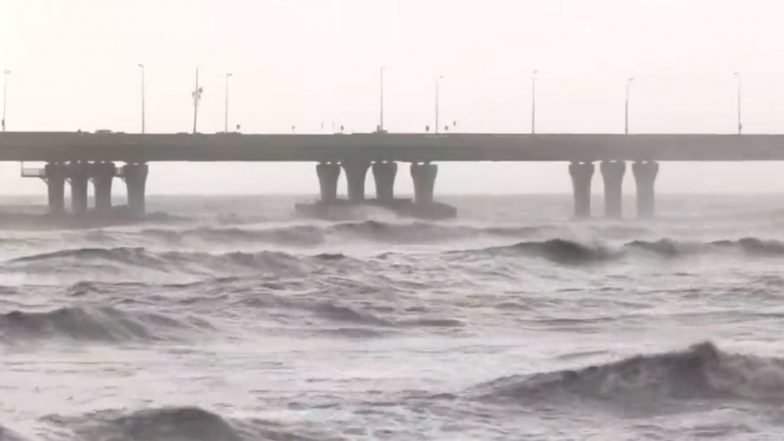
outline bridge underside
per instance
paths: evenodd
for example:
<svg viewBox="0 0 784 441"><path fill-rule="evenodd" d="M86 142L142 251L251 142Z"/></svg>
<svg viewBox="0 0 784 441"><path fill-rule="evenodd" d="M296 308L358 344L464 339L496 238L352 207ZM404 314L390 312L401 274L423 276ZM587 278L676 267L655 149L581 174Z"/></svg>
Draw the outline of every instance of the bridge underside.
<svg viewBox="0 0 784 441"><path fill-rule="evenodd" d="M410 173L415 191L413 199L395 198L394 186L398 167L397 163L386 161L370 162L357 160L348 162L323 162L315 166L319 180L321 199L317 204L298 207L306 214L320 213L313 207L321 207L322 211L331 212L331 208L362 204L374 204L424 217L450 217L456 215L456 210L435 201L435 188L438 166L429 162L414 162L410 164ZM627 165L625 161L600 161L600 169L604 186L604 217L619 219L623 217L623 181ZM636 214L640 219L654 216L655 182L660 167L657 161L635 161L631 167L636 185L637 199ZM574 207L574 218L591 218L592 183L595 167L592 161L575 161L570 163L569 170L573 185ZM368 170L372 171L376 189L376 199L367 200L365 193L365 183ZM347 176L348 198L343 200L338 197L337 190L342 169Z"/></svg>
<svg viewBox="0 0 784 441"><path fill-rule="evenodd" d="M329 217L339 211L362 205L380 206L408 216L428 218L448 218L457 215L453 207L436 201L435 188L438 166L429 162L411 162L409 169L414 189L413 198L399 198L395 196L394 187L399 166L395 161L353 161L320 162L315 166L320 188L320 200L315 204L299 204L296 209L304 214ZM94 190L94 213L106 216L117 213L133 216L144 216L146 209L146 183L149 166L145 163L127 163L119 167L109 161L48 162L43 169L23 169L23 176L41 178L47 183L49 212L54 215L63 215L67 213L65 202L65 184L69 183L71 196L70 214L82 215L90 211L88 196L88 183L92 182ZM609 218L623 218L622 187L627 165L625 161L614 160L599 162L604 190L604 215ZM637 217L647 218L654 216L655 194L655 182L660 167L657 161L634 161L631 166L636 186ZM573 186L574 207L573 214L575 218L587 218L592 215L591 200L595 164L590 161L572 161L568 168ZM116 176L124 180L127 194L127 204L121 207L112 207L112 183ZM368 171L372 172L377 196L373 199L366 199L365 186ZM338 198L338 182L344 171L346 176L348 192L347 199Z"/></svg>
<svg viewBox="0 0 784 441"><path fill-rule="evenodd" d="M471 161L521 162L526 161L568 162L573 185L575 218L591 217L591 182L598 162L604 186L604 216L616 218L623 217L622 192L623 178L630 162L636 188L638 217L649 217L654 214L656 178L660 161L761 161L784 160L784 135L670 134L401 134L382 133L341 135L246 135L237 133L205 134L145 134L62 132L0 132L0 161L40 161L49 163L39 174L48 184L50 210L54 213L65 213L64 184L69 183L72 197L70 207L77 214L88 211L87 190L91 180L95 188L95 211L105 213L111 212L111 184L114 177L123 177L127 188L127 212L137 215L144 214L147 163L157 161L197 162L202 161L293 161L316 163L322 198L317 207L376 204L416 213L434 211L446 215L451 211L435 201L436 162ZM415 190L413 200L395 197L394 185L399 163L409 163ZM376 186L376 199L365 199L365 182L368 171L372 171ZM337 183L342 173L346 175L349 196L344 200L337 197ZM122 168L113 167L114 162L126 163Z"/></svg>

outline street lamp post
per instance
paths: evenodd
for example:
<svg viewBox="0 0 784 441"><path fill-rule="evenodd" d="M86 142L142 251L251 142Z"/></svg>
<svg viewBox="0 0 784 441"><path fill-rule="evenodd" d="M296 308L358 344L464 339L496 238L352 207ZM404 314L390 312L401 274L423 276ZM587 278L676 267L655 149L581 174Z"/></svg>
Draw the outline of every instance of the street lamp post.
<svg viewBox="0 0 784 441"><path fill-rule="evenodd" d="M439 115L440 85L440 81L445 76L439 75L436 80L435 97L435 133L438 134L439 132Z"/></svg>
<svg viewBox="0 0 784 441"><path fill-rule="evenodd" d="M380 101L379 127L378 128L380 133L384 133L384 72L385 68L381 66L380 71L380 81L379 85Z"/></svg>
<svg viewBox="0 0 784 441"><path fill-rule="evenodd" d="M229 78L234 75L231 73L226 73L225 78L225 100L224 107L225 105L224 122L224 131L228 133L228 124L229 102Z"/></svg>
<svg viewBox="0 0 784 441"><path fill-rule="evenodd" d="M197 129L198 105L203 92L203 88L199 86L199 70L197 67L196 72L195 87L193 93L192 91L192 96L194 104L193 130L194 135Z"/></svg>
<svg viewBox="0 0 784 441"><path fill-rule="evenodd" d="M733 74L736 78L736 84L737 106L737 129L738 135L742 135L742 115L741 111L742 103L742 89L741 78L740 73L736 72Z"/></svg>
<svg viewBox="0 0 784 441"><path fill-rule="evenodd" d="M534 70L532 73L531 95L532 99L531 108L531 133L535 134L536 109L536 77L539 70Z"/></svg>
<svg viewBox="0 0 784 441"><path fill-rule="evenodd" d="M145 132L145 69L144 64L139 63L138 66L140 68L141 78L141 133L144 134Z"/></svg>
<svg viewBox="0 0 784 441"><path fill-rule="evenodd" d="M629 134L629 110L630 88L631 84L635 79L631 77L627 79L626 86L625 110L625 128L624 130L625 134Z"/></svg>
<svg viewBox="0 0 784 441"><path fill-rule="evenodd" d="M6 121L7 99L7 78L11 71L9 70L4 70L3 87L3 105L2 124L2 131L5 132L6 130Z"/></svg>

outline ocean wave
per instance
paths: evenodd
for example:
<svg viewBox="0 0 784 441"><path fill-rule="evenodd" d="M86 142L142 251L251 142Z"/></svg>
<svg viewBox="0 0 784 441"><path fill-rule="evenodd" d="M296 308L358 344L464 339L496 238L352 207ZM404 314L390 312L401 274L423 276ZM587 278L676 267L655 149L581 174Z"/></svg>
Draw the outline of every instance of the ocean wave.
<svg viewBox="0 0 784 441"><path fill-rule="evenodd" d="M665 258L714 253L741 252L747 255L773 257L784 256L784 242L748 237L735 240L720 240L708 242L687 242L667 238L653 241L639 240L630 241L617 246L597 241L589 243L557 238L543 241L526 241L507 246L490 247L477 250L468 250L472 252L489 253L493 255L512 255L523 254L540 257L559 263L574 264L608 261L622 257L643 253Z"/></svg>
<svg viewBox="0 0 784 441"><path fill-rule="evenodd" d="M585 244L575 241L563 239L553 239L544 241L532 241L520 242L510 246L488 247L478 251L495 255L517 255L522 254L544 258L559 263L574 264L604 261L618 257L622 254L619 250L614 250L604 245L598 243L590 244Z"/></svg>
<svg viewBox="0 0 784 441"><path fill-rule="evenodd" d="M143 260L148 260L149 255L145 252L144 248L137 247L91 248L85 248L67 249L50 252L35 254L16 258L11 260L10 263L19 262L31 262L56 259L79 259L83 260L90 259L98 259L122 261L131 263Z"/></svg>
<svg viewBox="0 0 784 441"><path fill-rule="evenodd" d="M442 328L460 328L465 325L462 321L455 319L438 317L401 315L392 309L386 310L384 315L369 311L354 305L347 305L326 301L316 300L312 298L302 298L283 296L267 293L263 297L255 296L240 299L242 307L264 309L290 310L296 312L289 317L278 314L278 318L285 317L301 320L301 312L309 313L315 318L327 323L326 332L322 329L318 332L341 333L356 335L362 334L373 335L385 335L390 332L411 329ZM333 328L337 324L339 328Z"/></svg>
<svg viewBox="0 0 784 441"><path fill-rule="evenodd" d="M250 272L254 274L267 272L282 276L293 276L307 274L322 267L333 267L374 270L374 265L339 252L320 253L313 255L276 251L210 253L199 251L153 251L140 247L117 247L113 248L81 248L60 250L29 255L8 260L2 271L22 271L28 273L63 273L72 274L86 271L116 274L118 270L128 267L166 273L182 272L204 276L231 275ZM512 245L449 251L449 256L526 256L543 258L558 264L573 265L608 262L622 258L679 258L687 256L713 254L730 256L734 253L762 258L784 257L784 242L749 237L735 240L722 240L707 242L691 242L666 239L652 241L636 240L620 244L599 241L583 242L558 238L539 241L522 241ZM376 258L387 257L389 253L381 253ZM89 290L90 286L82 286L83 290Z"/></svg>
<svg viewBox="0 0 784 441"><path fill-rule="evenodd" d="M298 246L311 246L320 244L325 241L324 233L319 227L311 225L293 225L284 227L261 229L234 227L225 228L217 227L202 227L182 230L164 229L146 229L141 231L140 235L172 244L180 244L192 241L199 241L209 243L229 244L240 243L263 243Z"/></svg>
<svg viewBox="0 0 784 441"><path fill-rule="evenodd" d="M707 242L688 242L669 239L663 239L655 241L633 241L625 244L623 248L634 250L643 250L655 253L662 256L680 256L696 254L705 254L730 251L740 251L747 255L760 256L784 256L784 242L776 240L764 239L753 237L747 237L733 240L719 240Z"/></svg>
<svg viewBox="0 0 784 441"><path fill-rule="evenodd" d="M392 326L392 322L382 318L377 317L369 313L357 311L349 307L337 305L330 303L320 303L307 307L318 315L333 321L346 322L357 324L384 326Z"/></svg>
<svg viewBox="0 0 784 441"><path fill-rule="evenodd" d="M460 328L464 326L463 322L456 319L432 317L392 317L388 318L382 317L363 311L359 311L353 308L329 303L319 303L314 305L305 307L317 315L328 320L336 322L345 322L354 325L366 326L378 328L399 329L446 328Z"/></svg>
<svg viewBox="0 0 784 441"><path fill-rule="evenodd" d="M302 224L260 228L254 228L249 226L215 227L200 227L182 230L162 228L143 229L140 234L144 237L176 245L197 241L221 244L246 243L264 243L297 246L311 246L323 244L331 239L340 241L347 240L360 240L391 243L428 243L475 238L484 236L495 237L523 237L543 232L548 227L532 226L511 226L507 227L448 224L425 222L400 223L371 220L323 224Z"/></svg>
<svg viewBox="0 0 784 441"><path fill-rule="evenodd" d="M136 231L118 232L100 229L74 233L72 240L86 239L90 243L105 247L129 242L158 247L167 245L174 247L194 245L270 245L308 247L332 243L342 244L348 241L373 242L399 244L423 244L487 238L524 238L547 235L571 234L573 226L563 225L514 225L500 226L418 221L412 222L389 222L373 220L332 223L274 225L261 227L256 225L204 226L185 228L159 227L141 229ZM630 236L643 233L647 230L614 224L610 225L589 225L580 227L580 231L592 236L613 238Z"/></svg>
<svg viewBox="0 0 784 441"><path fill-rule="evenodd" d="M197 407L167 407L141 410L121 414L115 411L101 411L78 417L68 417L50 416L46 418L48 422L71 429L82 439L110 440L151 441L242 441L243 437L238 432L228 421L216 414Z"/></svg>
<svg viewBox="0 0 784 441"><path fill-rule="evenodd" d="M77 417L64 417L53 415L46 418L48 422L71 430L82 439L99 440L159 441L245 441L268 440L311 441L317 439L299 435L287 430L278 423L257 419L245 421L232 420L196 406L164 407L139 410L128 413L108 410Z"/></svg>
<svg viewBox="0 0 784 441"><path fill-rule="evenodd" d="M132 248L124 247L114 248L87 248L69 249L29 255L9 260L6 269L20 269L26 272L41 272L50 273L54 271L66 272L73 268L82 269L115 271L119 267L130 266L165 272L181 271L211 274L215 270L231 271L244 269L257 271L264 270L280 272L281 274L301 271L306 262L337 260L326 257L303 257L281 252L266 251L254 252L232 252L215 254L204 252L175 251L155 252L139 247Z"/></svg>
<svg viewBox="0 0 784 441"><path fill-rule="evenodd" d="M784 242L776 240L766 240L753 237L748 237L733 241L718 241L712 242L713 245L718 246L726 247L726 246L739 248L747 253L759 255L779 256L784 255Z"/></svg>
<svg viewBox="0 0 784 441"><path fill-rule="evenodd" d="M397 223L369 220L358 222L347 222L335 224L328 227L327 231L345 236L384 242L423 243L441 242L479 238L518 238L556 234L560 231L572 231L573 225L559 225L555 224L539 225L514 225L498 226L463 224L449 222L445 223L419 221L410 223ZM613 224L607 225L588 225L579 227L588 234L601 237L627 237L631 235L640 235L649 231L644 227Z"/></svg>
<svg viewBox="0 0 784 441"><path fill-rule="evenodd" d="M175 340L187 330L190 334L196 326L159 314L137 312L133 313L107 307L64 307L44 312L27 312L18 310L0 314L0 340L12 344L33 339L68 339L82 341L119 342ZM200 320L199 325L207 327L206 322Z"/></svg>
<svg viewBox="0 0 784 441"><path fill-rule="evenodd" d="M784 360L727 353L720 350L712 343L704 342L680 351L651 355L640 355L615 362L571 370L505 377L480 385L472 391L487 399L510 399L523 402L534 402L561 399L571 400L577 398L629 403L647 403L662 399L688 400L737 399L756 401L784 401Z"/></svg>
<svg viewBox="0 0 784 441"><path fill-rule="evenodd" d="M0 441L26 441L23 437L17 433L1 425L0 426Z"/></svg>
<svg viewBox="0 0 784 441"><path fill-rule="evenodd" d="M332 225L327 228L327 234L348 238L393 243L434 243L455 240L463 240L489 236L504 237L522 237L543 232L546 227L532 226L520 226L498 227L466 225L447 223L434 223L421 221L409 223L397 223L368 220L359 222L345 222Z"/></svg>

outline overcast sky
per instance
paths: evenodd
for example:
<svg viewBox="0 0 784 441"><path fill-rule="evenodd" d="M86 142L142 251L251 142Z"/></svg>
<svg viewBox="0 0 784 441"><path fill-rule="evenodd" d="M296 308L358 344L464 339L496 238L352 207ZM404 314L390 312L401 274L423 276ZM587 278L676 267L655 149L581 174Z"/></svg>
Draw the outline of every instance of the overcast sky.
<svg viewBox="0 0 784 441"><path fill-rule="evenodd" d="M223 129L225 73L231 71L230 122L246 133L287 132L321 132L342 125L350 132L371 132L378 122L379 68L386 65L386 128L390 131L421 131L433 121L435 79L442 74L441 121L456 122L456 130L471 132L530 132L531 72L537 68L537 132L623 132L624 84L632 76L630 124L632 133L698 132L729 133L736 130L736 79L732 73L740 71L743 85L743 126L746 133L784 133L784 27L784 3L773 0L509 0L301 0L0 0L0 68L12 71L7 77L7 130L110 130L130 132L140 131L140 62L146 66L147 132L190 132L192 121L192 92L197 65L204 93L200 108L199 131L212 132ZM154 164L148 186L150 193L316 193L318 189L313 164ZM565 164L446 164L440 165L437 193L526 193L571 191ZM783 164L664 164L658 186L661 192L784 192ZM45 193L43 183L18 178L18 164L1 164L0 193ZM400 169L396 190L403 193L412 191L407 169ZM627 175L625 192L633 192L633 180ZM602 190L598 173L594 181L595 192Z"/></svg>

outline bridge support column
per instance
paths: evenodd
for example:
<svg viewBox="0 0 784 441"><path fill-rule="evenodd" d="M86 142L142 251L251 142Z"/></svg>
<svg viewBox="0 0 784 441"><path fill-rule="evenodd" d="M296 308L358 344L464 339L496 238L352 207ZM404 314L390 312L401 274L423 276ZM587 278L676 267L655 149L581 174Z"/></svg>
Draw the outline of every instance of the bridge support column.
<svg viewBox="0 0 784 441"><path fill-rule="evenodd" d="M78 215L83 214L87 211L88 203L88 196L89 165L83 162L71 162L67 168L71 191L71 208L73 213Z"/></svg>
<svg viewBox="0 0 784 441"><path fill-rule="evenodd" d="M591 182L594 171L594 164L591 162L572 162L569 167L569 171L572 179L574 200L574 216L577 218L586 218L591 216Z"/></svg>
<svg viewBox="0 0 784 441"><path fill-rule="evenodd" d="M367 172L371 162L362 160L349 160L343 162L342 165L346 174L348 185L348 198L350 202L361 202L365 200L365 184Z"/></svg>
<svg viewBox="0 0 784 441"><path fill-rule="evenodd" d="M145 197L146 180L148 173L148 165L145 163L130 163L123 166L123 174L127 188L127 203L130 214L134 216L143 216L146 210Z"/></svg>
<svg viewBox="0 0 784 441"><path fill-rule="evenodd" d="M604 184L605 216L609 218L621 218L623 213L622 204L622 185L624 176L626 169L626 165L625 161L603 161L600 166Z"/></svg>
<svg viewBox="0 0 784 441"><path fill-rule="evenodd" d="M394 162L377 162L373 164L372 168L375 181L377 201L386 203L394 201L394 184L397 171L397 164Z"/></svg>
<svg viewBox="0 0 784 441"><path fill-rule="evenodd" d="M434 201L434 186L438 171L438 166L430 163L412 163L410 167L411 175L413 179L415 196L414 203L419 205L432 204Z"/></svg>
<svg viewBox="0 0 784 441"><path fill-rule="evenodd" d="M655 193L654 188L656 179L659 169L659 163L652 161L639 161L634 163L632 167L637 189L637 216L640 218L648 218L654 216Z"/></svg>
<svg viewBox="0 0 784 441"><path fill-rule="evenodd" d="M47 185L48 199L48 209L50 214L57 215L62 215L65 210L64 198L65 182L67 175L66 166L61 163L47 163L44 169L44 179Z"/></svg>
<svg viewBox="0 0 784 441"><path fill-rule="evenodd" d="M337 199L337 187L341 169L340 165L336 163L329 163L324 162L317 164L316 169L320 187L321 202L326 203L334 203Z"/></svg>
<svg viewBox="0 0 784 441"><path fill-rule="evenodd" d="M101 162L93 164L92 170L92 179L94 188L95 200L95 207L97 212L104 214L110 213L112 207L111 198L111 194L113 179L116 173L115 165L111 162Z"/></svg>

